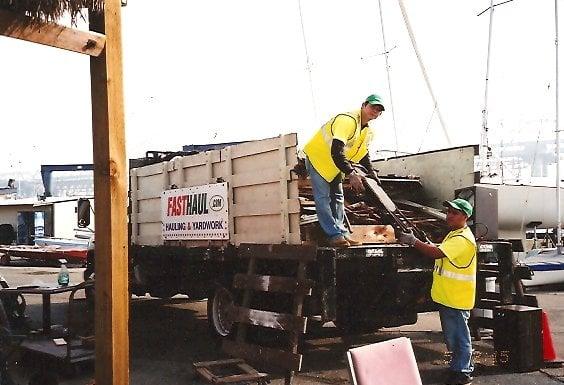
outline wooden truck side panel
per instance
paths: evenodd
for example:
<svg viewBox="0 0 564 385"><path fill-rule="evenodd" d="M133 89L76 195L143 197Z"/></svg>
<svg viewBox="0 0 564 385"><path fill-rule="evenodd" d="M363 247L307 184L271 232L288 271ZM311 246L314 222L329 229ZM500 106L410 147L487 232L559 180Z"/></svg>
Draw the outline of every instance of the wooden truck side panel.
<svg viewBox="0 0 564 385"><path fill-rule="evenodd" d="M297 163L297 134L289 134L273 138L242 143L219 150L214 150L187 156L177 157L172 160L137 168L131 170L131 236L132 244L141 245L172 245L190 247L213 246L223 246L228 242L203 240L163 241L161 234L161 193L166 190L216 183L220 181L228 182L229 228L229 243L236 245L242 243L301 244L299 220L300 210L297 178L291 171Z"/></svg>

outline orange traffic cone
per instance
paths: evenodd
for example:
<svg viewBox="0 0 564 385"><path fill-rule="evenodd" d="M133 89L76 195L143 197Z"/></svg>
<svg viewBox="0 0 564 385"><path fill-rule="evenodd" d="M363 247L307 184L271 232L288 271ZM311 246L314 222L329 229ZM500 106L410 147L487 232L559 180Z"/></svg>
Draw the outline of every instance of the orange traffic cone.
<svg viewBox="0 0 564 385"><path fill-rule="evenodd" d="M547 313L544 311L542 311L542 325L541 325L543 353L543 361L546 363L554 362L556 359L556 353L553 345Z"/></svg>

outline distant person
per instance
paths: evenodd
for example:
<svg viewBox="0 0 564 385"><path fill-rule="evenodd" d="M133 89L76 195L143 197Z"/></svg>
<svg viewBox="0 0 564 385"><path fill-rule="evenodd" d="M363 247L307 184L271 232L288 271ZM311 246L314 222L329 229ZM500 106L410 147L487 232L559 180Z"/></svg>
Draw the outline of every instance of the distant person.
<svg viewBox="0 0 564 385"><path fill-rule="evenodd" d="M373 93L365 99L359 110L338 114L323 125L304 147L306 167L311 180L317 215L319 223L327 237L329 246L344 247L361 244L350 238L350 234L344 225L344 199L342 182L344 175L348 176L351 185L354 190L359 192L364 190L363 177L354 170L351 163L360 163L367 171L367 176L377 179L370 161L368 147L373 135L368 124L371 120L377 119L385 109L381 97Z"/></svg>
<svg viewBox="0 0 564 385"><path fill-rule="evenodd" d="M468 320L475 301L477 258L475 237L467 225L467 219L472 215L473 209L469 202L459 198L452 201L445 201L444 204L447 209L446 221L450 231L438 247L434 245L421 242L411 233L399 233L398 238L400 242L413 246L425 256L435 259L431 294L433 301L438 304L441 324L446 344L451 356L446 384L451 385L469 384L473 381L472 374L473 370L471 337L468 325Z"/></svg>

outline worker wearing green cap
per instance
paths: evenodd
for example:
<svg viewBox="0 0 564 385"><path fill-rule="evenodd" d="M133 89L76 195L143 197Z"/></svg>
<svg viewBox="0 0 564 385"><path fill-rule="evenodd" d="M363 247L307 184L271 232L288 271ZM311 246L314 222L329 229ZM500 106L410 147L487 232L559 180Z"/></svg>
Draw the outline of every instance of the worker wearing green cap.
<svg viewBox="0 0 564 385"><path fill-rule="evenodd" d="M341 247L346 247L360 244L350 238L350 234L344 226L344 199L342 183L343 175L347 176L353 189L357 191L364 191L363 177L355 171L352 164L357 163L362 165L367 171L367 176L378 180L370 161L368 147L373 135L368 124L371 120L377 119L385 109L382 99L379 95L372 94L365 99L359 110L338 114L322 126L304 147L304 151L306 155L306 165L311 181L318 220L327 237L330 246Z"/></svg>
<svg viewBox="0 0 564 385"><path fill-rule="evenodd" d="M411 233L399 233L397 238L401 242L413 246L425 256L435 259L431 294L433 301L438 304L441 323L446 344L451 356L446 384L453 385L470 384L472 380L473 365L471 359L472 349L470 332L468 326L468 320L475 301L477 263L476 258L476 241L471 231L467 225L467 219L473 214L473 209L470 203L463 199L459 198L443 203L447 210L446 221L450 231L439 246L421 242Z"/></svg>

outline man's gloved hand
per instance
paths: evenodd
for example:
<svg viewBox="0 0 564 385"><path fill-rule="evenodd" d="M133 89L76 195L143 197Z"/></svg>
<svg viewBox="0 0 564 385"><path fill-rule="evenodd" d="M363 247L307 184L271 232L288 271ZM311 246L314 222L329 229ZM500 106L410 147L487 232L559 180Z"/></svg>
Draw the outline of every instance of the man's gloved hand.
<svg viewBox="0 0 564 385"><path fill-rule="evenodd" d="M401 232L401 230L397 236L397 238L401 243L411 245L409 246L414 246L416 242L417 239L414 235L412 231L406 232Z"/></svg>
<svg viewBox="0 0 564 385"><path fill-rule="evenodd" d="M355 192L359 193L364 191L364 185L362 179L363 177L359 175L356 171L354 171L348 175L349 181L352 188Z"/></svg>

